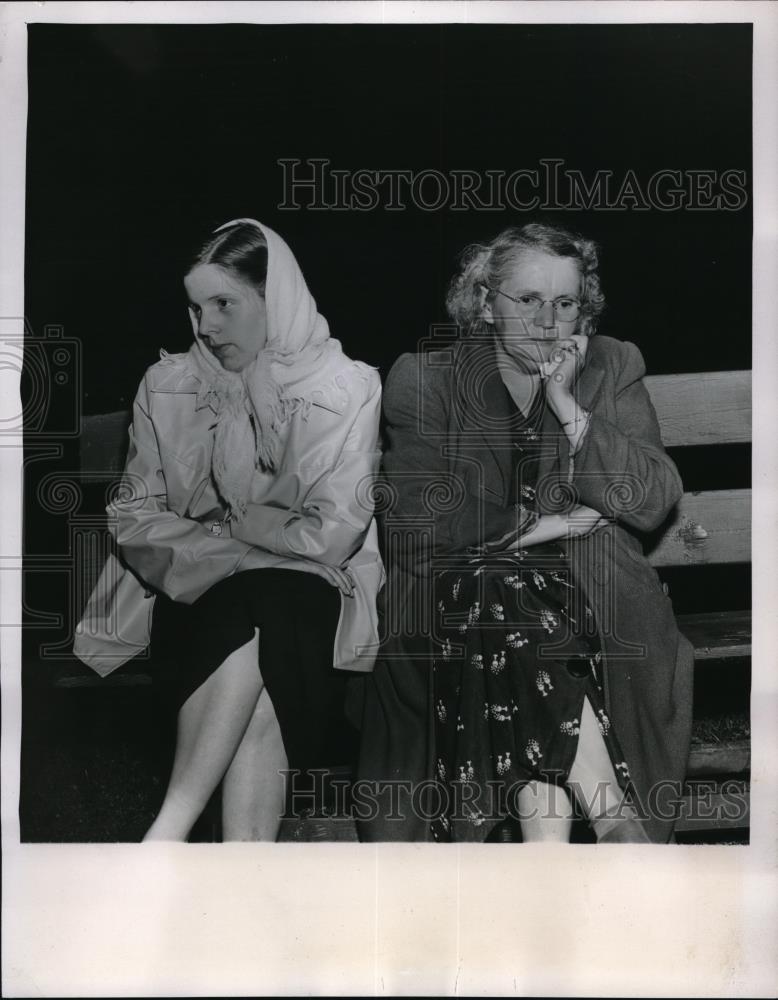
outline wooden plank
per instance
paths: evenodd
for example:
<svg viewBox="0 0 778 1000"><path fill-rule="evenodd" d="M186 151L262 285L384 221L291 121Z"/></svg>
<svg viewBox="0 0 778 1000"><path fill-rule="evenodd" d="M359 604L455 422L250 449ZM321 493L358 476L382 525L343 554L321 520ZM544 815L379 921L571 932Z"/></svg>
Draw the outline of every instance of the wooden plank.
<svg viewBox="0 0 778 1000"><path fill-rule="evenodd" d="M643 379L658 415L663 441L666 447L751 442L751 371L724 371L653 376Z"/></svg>
<svg viewBox="0 0 778 1000"><path fill-rule="evenodd" d="M737 775L749 770L750 766L750 741L743 740L735 742L708 743L692 745L687 771L687 778L699 778L717 775Z"/></svg>
<svg viewBox="0 0 778 1000"><path fill-rule="evenodd" d="M286 818L282 820L278 838L278 842L344 842L357 843L358 839L355 822L349 818L338 818L325 816L317 817L306 816L301 818Z"/></svg>
<svg viewBox="0 0 778 1000"><path fill-rule="evenodd" d="M680 630L691 641L695 651L695 661L751 657L751 611L737 611L735 612L719 612L691 615L680 615L677 619Z"/></svg>
<svg viewBox="0 0 778 1000"><path fill-rule="evenodd" d="M653 566L682 566L686 565L749 562L751 558L751 490L722 490L690 493L684 495L666 524L663 532L648 553L649 560Z"/></svg>

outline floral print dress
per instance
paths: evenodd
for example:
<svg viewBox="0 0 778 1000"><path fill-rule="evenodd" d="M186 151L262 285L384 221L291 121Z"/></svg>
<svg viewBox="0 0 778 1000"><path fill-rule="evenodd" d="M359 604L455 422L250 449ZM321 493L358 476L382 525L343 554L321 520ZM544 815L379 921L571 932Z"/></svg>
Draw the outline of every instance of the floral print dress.
<svg viewBox="0 0 778 1000"><path fill-rule="evenodd" d="M435 582L436 626L433 672L437 785L431 799L432 833L435 840L482 841L498 821L517 812L515 794L530 780L565 783L576 754L584 697L589 699L621 786L625 788L630 777L605 707L602 683L602 655L592 614L574 580L563 548L552 542L521 549L516 554L475 556L468 569L443 571ZM540 436L536 429L542 409L537 408L517 426L513 445L521 476L517 499L526 507L534 506Z"/></svg>

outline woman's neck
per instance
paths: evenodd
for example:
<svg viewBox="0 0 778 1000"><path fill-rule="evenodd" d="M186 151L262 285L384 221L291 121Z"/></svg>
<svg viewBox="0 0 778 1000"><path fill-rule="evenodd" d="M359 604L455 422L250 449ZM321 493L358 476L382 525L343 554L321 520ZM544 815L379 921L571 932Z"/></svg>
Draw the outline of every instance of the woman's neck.
<svg viewBox="0 0 778 1000"><path fill-rule="evenodd" d="M529 414L538 392L541 382L540 374L532 374L521 370L513 359L506 353L498 339L496 346L497 367L503 382L516 405L525 417Z"/></svg>

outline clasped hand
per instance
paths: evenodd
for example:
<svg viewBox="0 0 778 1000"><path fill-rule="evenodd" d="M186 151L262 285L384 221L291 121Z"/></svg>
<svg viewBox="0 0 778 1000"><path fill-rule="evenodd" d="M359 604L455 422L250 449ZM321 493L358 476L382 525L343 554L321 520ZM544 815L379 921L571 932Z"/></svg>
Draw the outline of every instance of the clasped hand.
<svg viewBox="0 0 778 1000"><path fill-rule="evenodd" d="M543 375L547 382L547 395L551 403L552 399L570 395L574 384L583 366L588 346L588 337L581 335L572 335L571 337L558 341L553 348L550 360L543 365Z"/></svg>
<svg viewBox="0 0 778 1000"><path fill-rule="evenodd" d="M583 537L596 531L610 522L598 511L584 505L577 505L565 514L541 515L533 527L503 551L509 552L560 539L572 537Z"/></svg>

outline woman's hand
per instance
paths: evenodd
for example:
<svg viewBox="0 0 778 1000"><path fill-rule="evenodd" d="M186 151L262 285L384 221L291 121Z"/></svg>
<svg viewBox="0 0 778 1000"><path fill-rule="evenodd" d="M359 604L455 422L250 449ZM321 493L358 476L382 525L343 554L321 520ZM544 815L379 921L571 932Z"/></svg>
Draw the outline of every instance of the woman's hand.
<svg viewBox="0 0 778 1000"><path fill-rule="evenodd" d="M330 584L338 589L347 597L352 597L354 592L354 583L349 571L308 560L287 559L282 557L276 565L276 568L289 569L312 573L320 576Z"/></svg>
<svg viewBox="0 0 778 1000"><path fill-rule="evenodd" d="M554 399L560 400L572 396L572 389L584 364L588 345L588 337L581 335L572 335L571 337L558 341L553 350L549 361L543 366L546 377L547 397L551 403Z"/></svg>
<svg viewBox="0 0 778 1000"><path fill-rule="evenodd" d="M346 597L352 597L354 592L354 586L353 579L348 569L344 570L334 567L326 566L322 564L308 563L306 567L307 571L316 572L315 570L308 567L319 566L322 576L332 585L338 588ZM290 568L295 568L304 569L301 566L296 565Z"/></svg>
<svg viewBox="0 0 778 1000"><path fill-rule="evenodd" d="M506 552L516 551L522 548L527 548L550 541L571 537L583 537L597 530L608 523L608 519L595 510L583 505L577 505L566 514L542 515L532 529L523 535L512 545L507 548Z"/></svg>
<svg viewBox="0 0 778 1000"><path fill-rule="evenodd" d="M544 366L547 374L546 389L546 396L549 407L557 418L570 443L571 453L575 453L588 426L589 416L577 402L573 393L573 387L583 367L588 346L588 339L580 334L559 341L552 352L551 360Z"/></svg>
<svg viewBox="0 0 778 1000"><path fill-rule="evenodd" d="M347 597L353 596L354 590L354 584L353 579L348 569L342 569L307 559L279 556L255 546L251 548L241 562L240 567L241 571L270 568L288 569L318 575L331 585L337 588Z"/></svg>
<svg viewBox="0 0 778 1000"><path fill-rule="evenodd" d="M567 535L573 537L583 537L593 532L608 523L608 519L599 512L584 505L577 505L566 515Z"/></svg>

